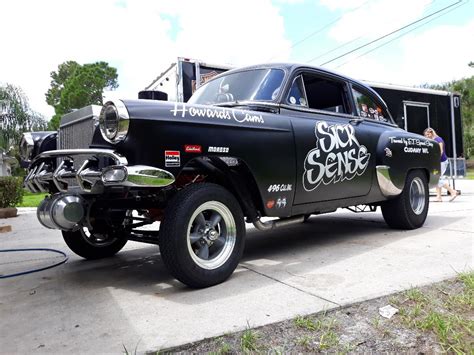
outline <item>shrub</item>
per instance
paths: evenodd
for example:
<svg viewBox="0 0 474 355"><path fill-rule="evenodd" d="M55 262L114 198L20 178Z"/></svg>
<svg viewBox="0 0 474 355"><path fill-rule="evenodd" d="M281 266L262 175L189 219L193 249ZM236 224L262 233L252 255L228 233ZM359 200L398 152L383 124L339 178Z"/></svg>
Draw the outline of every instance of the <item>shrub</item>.
<svg viewBox="0 0 474 355"><path fill-rule="evenodd" d="M0 208L13 207L22 202L24 190L23 189L23 179L21 178L8 176L6 177L0 177Z"/></svg>

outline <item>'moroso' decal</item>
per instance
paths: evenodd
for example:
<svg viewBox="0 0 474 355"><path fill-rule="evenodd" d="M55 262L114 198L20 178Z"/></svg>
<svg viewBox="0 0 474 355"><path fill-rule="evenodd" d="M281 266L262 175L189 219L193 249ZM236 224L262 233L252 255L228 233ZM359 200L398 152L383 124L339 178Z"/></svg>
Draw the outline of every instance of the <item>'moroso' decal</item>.
<svg viewBox="0 0 474 355"><path fill-rule="evenodd" d="M363 174L368 166L370 154L365 146L360 144L355 134L354 128L351 124L341 125L337 124L333 125L328 125L326 121L317 122L315 127L316 147L308 152L304 163L303 186L306 191L311 191L315 189L322 183L325 185L341 182L352 179Z"/></svg>

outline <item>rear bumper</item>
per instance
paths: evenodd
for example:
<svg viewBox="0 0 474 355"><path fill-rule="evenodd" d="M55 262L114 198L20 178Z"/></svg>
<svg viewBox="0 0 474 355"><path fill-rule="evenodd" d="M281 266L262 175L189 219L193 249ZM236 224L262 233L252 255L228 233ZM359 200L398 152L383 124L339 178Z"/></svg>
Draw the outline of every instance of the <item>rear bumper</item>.
<svg viewBox="0 0 474 355"><path fill-rule="evenodd" d="M48 192L50 185L54 184L59 191L66 192L73 186L78 186L82 192L91 193L100 193L104 187L111 186L140 187L162 187L170 185L175 181L175 177L168 171L154 167L139 165L128 165L127 159L116 152L108 149L69 149L65 150L57 150L44 152L36 157L32 162L24 183L26 188L32 192ZM81 165L75 164L75 159L81 160Z"/></svg>

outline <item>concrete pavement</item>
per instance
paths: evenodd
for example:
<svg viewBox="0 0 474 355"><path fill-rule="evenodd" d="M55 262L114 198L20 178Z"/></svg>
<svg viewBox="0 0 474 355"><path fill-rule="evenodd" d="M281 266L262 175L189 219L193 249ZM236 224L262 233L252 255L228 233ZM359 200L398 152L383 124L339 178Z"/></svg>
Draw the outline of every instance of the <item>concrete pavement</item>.
<svg viewBox="0 0 474 355"><path fill-rule="evenodd" d="M124 345L131 352L138 343L138 352L156 350L244 329L248 325L254 327L363 300L453 277L458 271L473 270L473 239L474 181L458 181L455 186L463 192L453 203L431 203L429 215L424 227L414 231L394 231L385 226L380 212L357 214L344 210L331 214L312 217L308 223L270 232L260 232L248 226L246 249L240 266L226 283L203 290L190 290L169 276L160 258L158 247L131 242L116 257L98 261L85 261L68 251L59 233L41 227L32 211L25 210L15 219L0 220L0 225L12 224L13 232L0 234L0 249L47 247L64 251L71 257L66 264L41 272L0 281L0 353L121 353ZM60 256L47 253L2 254L0 258L0 273L17 272L33 266L44 266L60 260Z"/></svg>

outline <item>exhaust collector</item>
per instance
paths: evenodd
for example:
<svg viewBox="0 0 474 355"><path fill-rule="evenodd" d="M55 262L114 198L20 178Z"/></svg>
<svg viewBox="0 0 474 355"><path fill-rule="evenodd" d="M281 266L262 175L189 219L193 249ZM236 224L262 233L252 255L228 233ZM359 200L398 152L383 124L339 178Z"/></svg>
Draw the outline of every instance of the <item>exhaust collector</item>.
<svg viewBox="0 0 474 355"><path fill-rule="evenodd" d="M46 197L40 204L37 210L37 218L42 225L50 229L59 229L65 231L71 231L78 227L79 222L84 218L85 212L85 204L83 199L77 195L61 194Z"/></svg>

